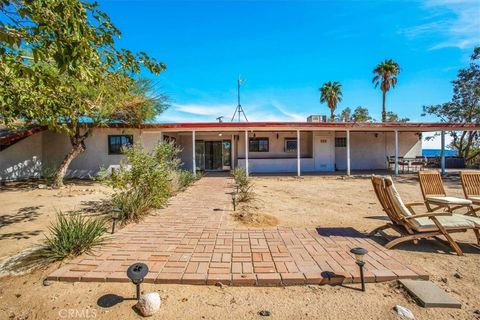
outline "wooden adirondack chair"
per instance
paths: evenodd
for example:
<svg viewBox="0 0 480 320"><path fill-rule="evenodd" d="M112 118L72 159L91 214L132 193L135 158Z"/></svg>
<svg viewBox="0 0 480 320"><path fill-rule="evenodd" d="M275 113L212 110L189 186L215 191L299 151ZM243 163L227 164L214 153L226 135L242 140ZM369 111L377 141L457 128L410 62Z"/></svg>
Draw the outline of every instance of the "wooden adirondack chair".
<svg viewBox="0 0 480 320"><path fill-rule="evenodd" d="M371 180L376 194L385 212L389 217L391 222L375 229L370 234L370 236L380 233L385 236L384 230L392 228L401 236L391 240L384 246L388 249L407 241L413 241L416 245L419 239L432 238L442 241L444 240L437 237L443 235L450 246L459 255L463 255L462 250L451 236L451 233L464 232L470 229L476 230L477 242L480 243L478 232L480 225L480 218L471 218L476 220L466 220L463 215L454 214L450 212L431 212L419 214L415 213L412 207L419 206L424 206L423 202L404 203L400 197L390 177L383 178L374 175Z"/></svg>
<svg viewBox="0 0 480 320"><path fill-rule="evenodd" d="M433 170L424 170L418 172L419 181L423 197L428 211L432 212L440 209L444 209L450 212L462 208L470 208L472 204L471 200L455 197L447 196L443 183L440 172Z"/></svg>
<svg viewBox="0 0 480 320"><path fill-rule="evenodd" d="M480 211L480 171L461 171L460 174L463 191L466 199L472 201L471 209L469 213L476 216L476 213Z"/></svg>

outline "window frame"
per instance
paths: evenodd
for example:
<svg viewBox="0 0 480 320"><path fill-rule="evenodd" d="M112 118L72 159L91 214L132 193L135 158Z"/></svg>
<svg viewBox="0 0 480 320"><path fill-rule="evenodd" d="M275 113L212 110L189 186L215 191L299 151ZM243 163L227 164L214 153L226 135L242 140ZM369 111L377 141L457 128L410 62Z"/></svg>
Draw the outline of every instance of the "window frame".
<svg viewBox="0 0 480 320"><path fill-rule="evenodd" d="M251 152L269 152L269 138L267 137L252 137L254 138L249 138L249 144L248 151ZM266 141L266 150L260 150L261 141ZM255 145L252 145L252 142L256 142L256 150L254 150L251 148L255 146Z"/></svg>
<svg viewBox="0 0 480 320"><path fill-rule="evenodd" d="M125 144L124 146L121 142L122 142L120 139L120 144L121 146L119 151L115 150L112 149L112 146L117 144L112 144L111 138L118 138L127 137L130 143L129 142L128 146L133 146L134 141L133 137L134 139L133 135L123 134L119 134L121 135L108 135L108 139L107 137L108 143L108 154L111 155L121 155L124 153L120 150L123 148L128 145Z"/></svg>
<svg viewBox="0 0 480 320"><path fill-rule="evenodd" d="M335 137L335 148L346 148L347 144L347 138L345 137ZM342 141L340 144L339 141Z"/></svg>
<svg viewBox="0 0 480 320"><path fill-rule="evenodd" d="M284 152L287 153L296 153L298 150L298 143L297 138L293 138L294 137L290 138L285 138L284 143ZM288 142L292 142L292 141L296 143L295 149L288 149L287 146Z"/></svg>

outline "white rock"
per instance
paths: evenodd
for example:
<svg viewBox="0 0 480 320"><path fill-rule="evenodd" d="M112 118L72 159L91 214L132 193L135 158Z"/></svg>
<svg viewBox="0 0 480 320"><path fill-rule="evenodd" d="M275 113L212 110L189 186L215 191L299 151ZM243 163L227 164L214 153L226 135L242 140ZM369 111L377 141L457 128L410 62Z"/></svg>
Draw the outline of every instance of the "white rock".
<svg viewBox="0 0 480 320"><path fill-rule="evenodd" d="M136 305L137 310L144 316L146 317L151 316L159 310L161 305L161 300L159 294L156 292L151 292L153 293L148 293L141 295L139 300Z"/></svg>
<svg viewBox="0 0 480 320"><path fill-rule="evenodd" d="M396 304L395 309L397 313L397 314L408 319L416 320L411 310L408 309L402 306Z"/></svg>

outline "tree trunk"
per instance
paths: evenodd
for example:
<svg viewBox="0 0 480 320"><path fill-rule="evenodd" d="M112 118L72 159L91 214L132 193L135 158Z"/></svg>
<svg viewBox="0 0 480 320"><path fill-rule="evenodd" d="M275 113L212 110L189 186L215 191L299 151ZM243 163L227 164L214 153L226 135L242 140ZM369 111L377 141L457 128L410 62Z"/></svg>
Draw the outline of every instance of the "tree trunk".
<svg viewBox="0 0 480 320"><path fill-rule="evenodd" d="M330 120L332 122L336 121L335 120L335 113L334 115L335 108L330 108L331 113Z"/></svg>
<svg viewBox="0 0 480 320"><path fill-rule="evenodd" d="M73 137L70 137L70 141L72 146L72 148L68 154L66 155L64 159L60 165L57 169L54 176L52 186L54 188L59 188L63 186L63 180L65 176L67 170L70 164L75 158L86 150L85 139L87 138L89 131L82 135L80 133L80 128L77 126L75 134Z"/></svg>
<svg viewBox="0 0 480 320"><path fill-rule="evenodd" d="M384 90L382 90L382 122L386 122L386 105L385 107L386 99L386 91Z"/></svg>

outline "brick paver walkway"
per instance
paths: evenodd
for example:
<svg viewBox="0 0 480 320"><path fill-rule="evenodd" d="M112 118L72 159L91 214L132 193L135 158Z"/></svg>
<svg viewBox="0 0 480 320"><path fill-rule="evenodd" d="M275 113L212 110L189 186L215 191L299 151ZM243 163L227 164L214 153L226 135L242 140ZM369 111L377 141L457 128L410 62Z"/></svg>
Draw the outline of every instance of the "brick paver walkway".
<svg viewBox="0 0 480 320"><path fill-rule="evenodd" d="M360 246L369 250L365 272L367 282L384 281L402 278L429 278L425 271L399 261L393 254L372 240L363 236L351 228L326 229L277 227L273 228L249 228L233 227L231 199L232 179L224 177L204 177L186 191L172 198L168 207L157 211L138 224L131 224L116 233L113 240L98 249L95 255L82 255L48 276L49 280L74 281L102 281L127 282L126 270L133 262L145 262L149 267L150 271L145 281L157 283L210 284L220 283L235 285L285 285L311 283L315 284L359 281L358 267L349 251L354 247Z"/></svg>

